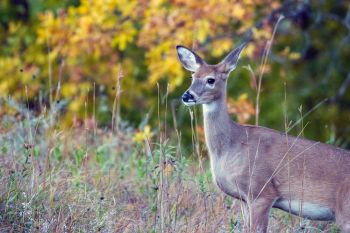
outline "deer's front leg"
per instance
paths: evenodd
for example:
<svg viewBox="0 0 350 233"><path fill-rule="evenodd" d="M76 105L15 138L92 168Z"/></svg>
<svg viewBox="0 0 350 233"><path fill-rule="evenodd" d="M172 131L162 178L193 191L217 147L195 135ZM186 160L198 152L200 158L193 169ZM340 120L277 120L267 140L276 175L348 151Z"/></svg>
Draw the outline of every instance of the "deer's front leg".
<svg viewBox="0 0 350 233"><path fill-rule="evenodd" d="M268 221L269 213L270 210L273 202L274 201L269 199L263 198L259 198L252 202L252 203L248 204L250 221L250 232L259 233L263 233L267 232Z"/></svg>
<svg viewBox="0 0 350 233"><path fill-rule="evenodd" d="M337 200L336 217L336 221L340 228L342 233L350 233L350 180L347 180L341 184L337 192Z"/></svg>

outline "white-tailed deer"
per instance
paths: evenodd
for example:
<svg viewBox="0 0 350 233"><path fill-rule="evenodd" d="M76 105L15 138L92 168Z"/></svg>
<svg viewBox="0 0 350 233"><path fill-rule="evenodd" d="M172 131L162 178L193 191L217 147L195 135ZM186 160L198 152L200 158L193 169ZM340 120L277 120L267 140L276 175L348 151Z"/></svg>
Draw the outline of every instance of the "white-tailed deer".
<svg viewBox="0 0 350 233"><path fill-rule="evenodd" d="M268 128L238 124L231 120L226 108L226 92L227 80L230 73L236 66L241 52L246 44L242 44L231 52L219 63L215 65L206 64L195 52L183 46L177 46L178 56L184 68L192 72L192 84L182 97L184 104L188 106L203 104L204 126L206 144L209 152L212 172L214 181L221 190L227 194L244 202L249 214L249 232L267 232L268 218L271 207L280 209L313 220L335 220L342 232L350 233L350 151L345 150L326 144L288 135Z"/></svg>

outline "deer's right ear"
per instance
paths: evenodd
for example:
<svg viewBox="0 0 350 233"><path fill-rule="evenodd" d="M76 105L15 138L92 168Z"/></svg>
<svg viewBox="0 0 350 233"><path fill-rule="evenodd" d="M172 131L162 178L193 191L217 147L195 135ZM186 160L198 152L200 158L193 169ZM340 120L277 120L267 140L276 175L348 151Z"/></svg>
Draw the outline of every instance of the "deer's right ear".
<svg viewBox="0 0 350 233"><path fill-rule="evenodd" d="M189 49L183 46L180 45L176 46L176 47L179 59L184 67L186 69L192 72L196 72L203 63L204 65L204 62L196 53Z"/></svg>

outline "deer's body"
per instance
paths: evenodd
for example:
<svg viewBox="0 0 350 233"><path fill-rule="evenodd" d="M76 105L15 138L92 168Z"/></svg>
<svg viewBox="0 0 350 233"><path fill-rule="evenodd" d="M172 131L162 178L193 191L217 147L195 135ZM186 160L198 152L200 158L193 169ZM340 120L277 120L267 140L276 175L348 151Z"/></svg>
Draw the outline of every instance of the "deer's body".
<svg viewBox="0 0 350 233"><path fill-rule="evenodd" d="M277 131L261 127L239 125L231 121L224 108L210 111L204 110L204 121L206 141L209 151L214 180L220 189L229 195L247 202L261 197L268 200L267 205L274 207L314 220L334 220L337 207L336 196L337 190L344 185L350 187L350 180L346 181L350 176L350 152L322 143L306 140L299 137L292 137ZM350 196L347 202L350 208ZM331 189L333 192L324 192Z"/></svg>
<svg viewBox="0 0 350 233"><path fill-rule="evenodd" d="M206 142L209 152L212 172L214 181L223 192L246 203L248 208L250 225L250 231L259 232L266 232L268 221L268 215L271 207L278 208L299 216L314 220L335 220L344 232L350 232L350 152L333 146L304 139L300 137L293 137L271 129L253 126L239 125L232 121L227 111L226 104L226 91L227 77L230 71L235 68L238 58L243 46L232 51L219 65L208 65L194 52L183 47L178 47L179 57L185 67L194 73L191 87L183 96L184 103L188 105L203 104L204 125Z"/></svg>

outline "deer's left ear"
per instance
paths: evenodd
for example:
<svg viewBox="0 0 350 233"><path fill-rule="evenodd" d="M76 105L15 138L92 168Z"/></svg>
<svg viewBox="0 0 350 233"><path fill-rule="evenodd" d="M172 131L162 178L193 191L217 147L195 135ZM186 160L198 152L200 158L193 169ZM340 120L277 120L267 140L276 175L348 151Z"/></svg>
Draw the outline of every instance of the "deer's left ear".
<svg viewBox="0 0 350 233"><path fill-rule="evenodd" d="M230 52L218 65L220 71L224 73L229 73L236 68L240 55L243 49L245 48L246 44L247 43L244 43L242 44Z"/></svg>
<svg viewBox="0 0 350 233"><path fill-rule="evenodd" d="M179 59L184 67L186 69L192 72L196 72L199 68L200 66L204 64L204 62L201 57L191 50L183 46L179 45L176 47Z"/></svg>

